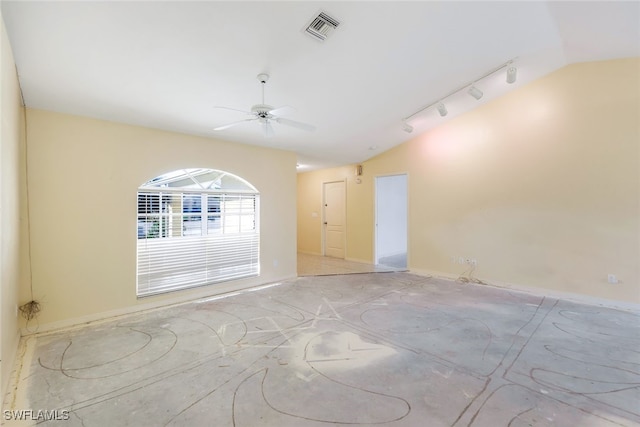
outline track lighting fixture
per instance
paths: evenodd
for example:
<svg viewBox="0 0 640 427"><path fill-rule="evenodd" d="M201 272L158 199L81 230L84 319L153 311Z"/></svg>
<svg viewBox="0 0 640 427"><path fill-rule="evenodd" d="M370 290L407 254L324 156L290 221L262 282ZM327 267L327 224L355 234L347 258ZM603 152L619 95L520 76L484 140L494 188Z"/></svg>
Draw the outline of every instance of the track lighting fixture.
<svg viewBox="0 0 640 427"><path fill-rule="evenodd" d="M496 74L498 71L506 69L506 82L509 84L513 84L517 78L517 71L516 67L512 65L515 58L514 58L489 71L478 78L457 88L438 100L422 108L416 112L408 116L403 119L403 130L408 133L412 133L413 127L407 123L414 117L428 109L435 107L441 117L445 117L449 113L443 101L446 101L449 97L466 89L468 94L478 100L482 98L484 94L482 90L478 89L475 84L492 75Z"/></svg>
<svg viewBox="0 0 640 427"><path fill-rule="evenodd" d="M448 112L445 105L441 102L440 101L437 105L437 109L441 117L447 116Z"/></svg>
<svg viewBox="0 0 640 427"><path fill-rule="evenodd" d="M480 100L483 96L483 92L479 89L473 85L469 88L468 93L468 94L475 98L476 100Z"/></svg>
<svg viewBox="0 0 640 427"><path fill-rule="evenodd" d="M510 66L507 68L506 81L508 84L512 84L516 81L517 75L517 71L516 67Z"/></svg>

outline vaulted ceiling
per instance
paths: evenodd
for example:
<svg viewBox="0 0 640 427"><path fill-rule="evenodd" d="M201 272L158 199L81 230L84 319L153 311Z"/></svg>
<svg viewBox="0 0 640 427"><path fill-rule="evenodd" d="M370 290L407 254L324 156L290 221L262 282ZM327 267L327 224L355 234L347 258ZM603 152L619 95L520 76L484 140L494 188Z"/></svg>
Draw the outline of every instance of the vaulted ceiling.
<svg viewBox="0 0 640 427"><path fill-rule="evenodd" d="M640 2L494 2L376 1L278 2L272 1L42 2L2 1L2 15L11 42L26 106L238 142L296 151L300 164L314 168L360 162L405 141L434 126L568 64L578 62L640 56ZM245 111L262 102L258 73L271 75L265 87L265 103L274 106L291 106L296 109L286 118L315 125L314 133L274 123L275 136L265 137L257 122L248 122L217 132L215 127L246 118L243 113L214 107L225 106ZM434 108L418 111L512 59L517 69L517 82L507 85L501 71L475 83L485 94L479 101L462 91L446 99L449 114L442 118ZM305 33L304 29L322 11L341 22L323 43ZM411 116L412 134L403 131L402 119Z"/></svg>

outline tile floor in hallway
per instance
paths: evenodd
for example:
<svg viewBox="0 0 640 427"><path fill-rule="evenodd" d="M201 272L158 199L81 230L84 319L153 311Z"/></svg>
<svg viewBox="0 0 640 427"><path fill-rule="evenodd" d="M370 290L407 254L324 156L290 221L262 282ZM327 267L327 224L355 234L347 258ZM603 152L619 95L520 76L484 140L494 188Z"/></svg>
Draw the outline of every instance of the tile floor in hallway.
<svg viewBox="0 0 640 427"><path fill-rule="evenodd" d="M406 268L395 267L387 265L376 265L365 263L350 261L344 259L314 255L297 253L297 266L298 276L316 276L342 274L351 274L380 272L405 271Z"/></svg>
<svg viewBox="0 0 640 427"><path fill-rule="evenodd" d="M587 305L478 285L464 284L399 272L297 278L279 285L223 298L209 299L29 338L17 394L4 409L39 409L67 411L70 419L38 425L91 426L286 426L315 427L337 425L432 426L640 426L640 313Z"/></svg>

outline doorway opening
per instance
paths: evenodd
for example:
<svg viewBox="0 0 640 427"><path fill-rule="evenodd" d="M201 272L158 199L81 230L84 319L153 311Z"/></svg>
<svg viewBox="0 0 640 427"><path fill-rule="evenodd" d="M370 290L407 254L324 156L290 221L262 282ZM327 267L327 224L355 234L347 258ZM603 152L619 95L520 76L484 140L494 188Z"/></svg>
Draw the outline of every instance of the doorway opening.
<svg viewBox="0 0 640 427"><path fill-rule="evenodd" d="M407 268L408 226L407 174L376 177L375 184L375 263L397 268Z"/></svg>

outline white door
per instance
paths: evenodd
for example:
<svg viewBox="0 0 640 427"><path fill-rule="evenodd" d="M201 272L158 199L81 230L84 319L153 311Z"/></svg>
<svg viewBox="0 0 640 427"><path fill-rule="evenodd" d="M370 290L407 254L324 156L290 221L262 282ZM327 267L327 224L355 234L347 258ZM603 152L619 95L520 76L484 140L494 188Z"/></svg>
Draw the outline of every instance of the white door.
<svg viewBox="0 0 640 427"><path fill-rule="evenodd" d="M408 210L407 187L407 174L399 175L376 177L375 194L376 194L375 263L400 268L407 268L407 239L408 231L407 224Z"/></svg>
<svg viewBox="0 0 640 427"><path fill-rule="evenodd" d="M346 214L345 205L345 181L331 182L323 183L323 231L324 255L332 257L341 258L345 258L345 221Z"/></svg>

